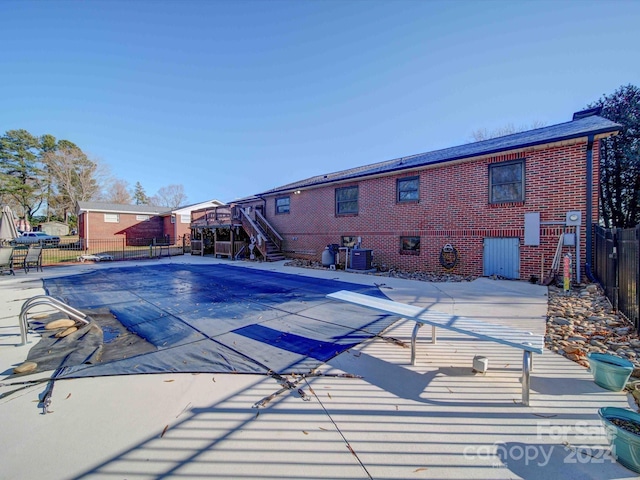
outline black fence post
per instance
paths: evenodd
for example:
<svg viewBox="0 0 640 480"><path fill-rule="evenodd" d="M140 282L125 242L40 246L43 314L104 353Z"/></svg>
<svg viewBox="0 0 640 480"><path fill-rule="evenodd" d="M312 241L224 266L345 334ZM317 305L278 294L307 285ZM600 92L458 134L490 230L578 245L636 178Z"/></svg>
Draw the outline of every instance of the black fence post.
<svg viewBox="0 0 640 480"><path fill-rule="evenodd" d="M619 279L618 256L618 237L617 228L613 227L611 230L612 238L612 252L610 256L611 260L611 265L613 273L613 295L612 301L614 310L618 313L619 297Z"/></svg>
<svg viewBox="0 0 640 480"><path fill-rule="evenodd" d="M640 224L635 227L635 240L634 244L635 250L635 256L636 262L633 276L632 274L634 284L633 287L635 291L635 315L636 313L635 323L636 331L640 332L640 290L639 286L640 282Z"/></svg>

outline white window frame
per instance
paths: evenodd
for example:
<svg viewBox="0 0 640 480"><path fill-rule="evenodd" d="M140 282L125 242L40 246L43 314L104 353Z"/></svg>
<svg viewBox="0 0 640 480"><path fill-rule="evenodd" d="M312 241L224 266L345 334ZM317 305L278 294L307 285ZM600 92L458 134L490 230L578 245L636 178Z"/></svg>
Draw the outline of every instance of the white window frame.
<svg viewBox="0 0 640 480"><path fill-rule="evenodd" d="M180 223L183 224L190 224L191 222L191 215L189 214L181 214L180 217Z"/></svg>
<svg viewBox="0 0 640 480"><path fill-rule="evenodd" d="M104 213L104 223L119 223L120 217L120 215L116 213Z"/></svg>

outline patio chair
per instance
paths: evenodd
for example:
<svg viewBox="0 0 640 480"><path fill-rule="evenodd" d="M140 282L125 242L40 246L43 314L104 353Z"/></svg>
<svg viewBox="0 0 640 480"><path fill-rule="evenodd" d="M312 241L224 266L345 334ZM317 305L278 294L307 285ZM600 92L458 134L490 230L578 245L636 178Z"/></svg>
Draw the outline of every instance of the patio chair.
<svg viewBox="0 0 640 480"><path fill-rule="evenodd" d="M27 253L23 261L23 267L26 273L28 273L30 267L35 267L36 271L38 270L42 271L42 251L43 247L39 245L37 246L31 245L28 249Z"/></svg>
<svg viewBox="0 0 640 480"><path fill-rule="evenodd" d="M13 268L13 253L14 247L0 247L0 273L6 270L11 274L15 275Z"/></svg>

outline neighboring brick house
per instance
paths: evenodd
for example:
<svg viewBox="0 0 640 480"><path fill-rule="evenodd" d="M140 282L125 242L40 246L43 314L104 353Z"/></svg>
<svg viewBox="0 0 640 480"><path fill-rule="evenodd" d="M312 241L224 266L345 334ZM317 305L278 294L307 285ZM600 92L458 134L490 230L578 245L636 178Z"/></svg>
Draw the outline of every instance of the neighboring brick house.
<svg viewBox="0 0 640 480"><path fill-rule="evenodd" d="M128 245L141 245L148 244L149 240L155 238L160 239L164 238L164 221L161 215L167 211L166 207L158 207L146 205L126 205L96 202L78 202L76 211L78 218L78 233L86 246L93 240L103 240L115 238L124 238Z"/></svg>
<svg viewBox="0 0 640 480"><path fill-rule="evenodd" d="M497 275L508 278L530 279L548 274L557 252L578 254L580 261L574 273L580 274L590 262L592 247L591 224L598 222L599 139L618 133L620 125L598 116L599 110L577 112L569 122L446 149L409 156L314 177L269 190L253 197L237 201L236 205L259 210L282 238L282 251L289 256L320 260L327 244L351 245L360 241L362 248L372 249L374 266L435 273L449 272L467 275Z"/></svg>
<svg viewBox="0 0 640 480"><path fill-rule="evenodd" d="M163 230L165 235L169 235L171 239L177 239L182 238L186 235L187 239L191 234L191 212L202 209L213 208L223 205L223 202L216 200L209 201L181 207L177 209L161 214L163 218Z"/></svg>
<svg viewBox="0 0 640 480"><path fill-rule="evenodd" d="M190 236L190 211L208 206L217 206L223 203L217 200L212 200L172 210L165 207L160 207L145 205L126 205L96 202L78 202L76 212L78 216L78 236L85 241L86 246L90 240L102 240L116 238L124 238L128 245L146 245L151 241L175 243L176 239L180 239L185 235Z"/></svg>

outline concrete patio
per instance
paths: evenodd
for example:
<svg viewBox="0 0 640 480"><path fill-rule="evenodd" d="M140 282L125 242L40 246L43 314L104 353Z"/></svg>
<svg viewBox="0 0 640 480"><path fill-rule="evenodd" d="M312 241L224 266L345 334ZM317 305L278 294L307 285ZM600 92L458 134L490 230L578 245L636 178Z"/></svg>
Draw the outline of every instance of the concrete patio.
<svg viewBox="0 0 640 480"><path fill-rule="evenodd" d="M631 407L627 394L607 391L595 385L588 370L552 352L534 356L530 407L521 406L521 351L441 330L436 344L430 344L430 329L423 328L419 337L417 365L411 367L409 341L414 322L399 320L382 335L340 354L319 369L320 375L294 379L299 387L271 396L282 388L272 377L257 375L211 374L156 374L61 380L54 383L50 413L44 415L38 404L47 383L30 386L0 399L2 422L0 441L2 479L153 479L164 478L275 479L551 479L626 479L638 476L612 460L596 410L603 406ZM462 283L430 283L342 272L285 267L282 263L232 262L235 266L323 278L379 287L390 299L544 334L547 303L547 288L522 282L483 279ZM18 313L25 300L43 292L42 279L114 267L110 264L82 264L66 267L45 267L43 273L17 271L15 276L0 276L0 374L0 395L22 387L16 383L49 376L45 374L6 379L14 367L24 361L28 351L39 339L31 332L28 345L19 346ZM202 264L231 262L204 257L186 256L147 261L151 264L188 262ZM483 375L470 371L475 354L489 358L489 370Z"/></svg>

